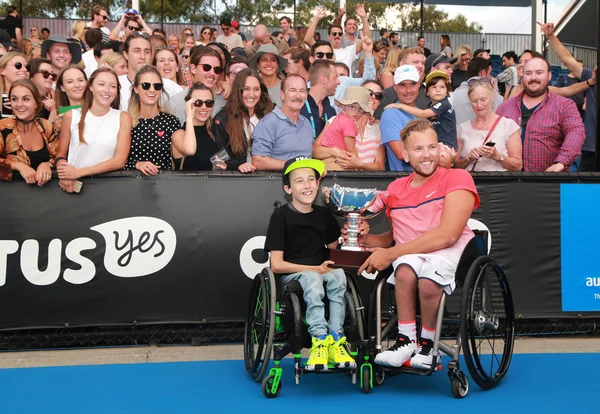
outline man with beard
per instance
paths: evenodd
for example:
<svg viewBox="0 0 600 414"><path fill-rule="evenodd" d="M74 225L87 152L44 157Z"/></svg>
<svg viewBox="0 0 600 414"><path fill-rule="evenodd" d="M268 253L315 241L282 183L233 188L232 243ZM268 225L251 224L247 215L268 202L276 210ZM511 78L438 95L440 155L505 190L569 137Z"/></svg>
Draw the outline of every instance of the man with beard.
<svg viewBox="0 0 600 414"><path fill-rule="evenodd" d="M378 364L399 367L409 360L411 367L418 369L430 369L433 357L432 350L439 302L443 291L450 295L455 287L455 274L459 259L465 247L474 235L467 225L468 220L480 201L473 179L467 171L460 169L447 169L437 166L440 156L436 132L427 119L414 119L408 123L401 133L404 160L411 165L414 172L408 176L394 180L369 210L386 209L390 218L393 231L378 235L367 234L360 239L372 253L357 272L383 270L392 265L394 269L395 291L398 316L398 336L395 343L387 350L376 355L375 360ZM420 339L417 343L416 320L416 310L417 298L420 304L421 318Z"/></svg>
<svg viewBox="0 0 600 414"><path fill-rule="evenodd" d="M252 163L258 170L281 171L286 161L290 159L302 156L310 158L312 154L313 132L310 122L300 113L305 103L308 93L305 80L300 75L290 75L282 81L280 96L283 102L281 109L276 107L268 114L260 120L253 132L252 137L253 141L252 148Z"/></svg>
<svg viewBox="0 0 600 414"><path fill-rule="evenodd" d="M309 120L313 131L313 140L319 136L328 120L336 116L336 110L331 104L328 98L336 93L336 89L340 83L336 70L334 62L327 60L317 60L312 63L308 74L311 86L309 90L308 97L300 113Z"/></svg>
<svg viewBox="0 0 600 414"><path fill-rule="evenodd" d="M552 76L548 62L541 58L536 57L525 63L522 81L524 92L503 103L498 109L497 114L512 119L521 127L521 134L524 151L523 157L524 171L539 172L568 172L570 166L579 156L585 140L585 129L575 103L571 100L549 92L548 87Z"/></svg>

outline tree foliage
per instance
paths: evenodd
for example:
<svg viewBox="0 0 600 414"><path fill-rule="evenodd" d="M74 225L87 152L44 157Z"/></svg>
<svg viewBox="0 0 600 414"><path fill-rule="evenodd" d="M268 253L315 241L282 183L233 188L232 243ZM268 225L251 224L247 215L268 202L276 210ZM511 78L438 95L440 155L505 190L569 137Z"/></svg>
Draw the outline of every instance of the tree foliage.
<svg viewBox="0 0 600 414"><path fill-rule="evenodd" d="M448 14L442 10L438 9L435 5L425 5L424 9L423 30L430 32L481 32L484 28L477 23L473 22L469 24L466 17L460 14L453 18L449 18ZM400 15L400 23L402 31L420 31L420 24L421 19L420 6L402 5Z"/></svg>

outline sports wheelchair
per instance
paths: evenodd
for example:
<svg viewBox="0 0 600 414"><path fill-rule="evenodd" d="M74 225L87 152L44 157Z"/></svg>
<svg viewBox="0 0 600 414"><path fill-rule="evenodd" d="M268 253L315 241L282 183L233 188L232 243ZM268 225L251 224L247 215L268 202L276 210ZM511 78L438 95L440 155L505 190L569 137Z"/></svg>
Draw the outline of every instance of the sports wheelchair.
<svg viewBox="0 0 600 414"><path fill-rule="evenodd" d="M373 385L382 385L386 375L392 376L401 373L421 375L430 375L436 370L442 369L440 351L452 358L448 365L448 374L451 381L451 393L458 398L464 398L469 390L469 380L460 369L459 362L461 346L469 373L478 386L485 390L493 388L498 385L507 372L511 361L514 344L514 307L508 280L499 265L488 254L487 241L488 231L474 230L475 236L468 244L463 252L457 268L455 281L457 286L454 295L461 294L459 313L450 315L446 307L446 293L442 294L438 310L435 337L433 347L433 363L429 370L414 369L408 364L398 368L379 365L374 362L375 356L383 350L383 341L397 334L397 319L394 286L387 282L394 270L390 267L377 275L369 297L367 322L369 341L369 350L360 362L362 385L364 392L368 393ZM455 343L449 346L440 340L443 325L460 325L459 334Z"/></svg>
<svg viewBox="0 0 600 414"><path fill-rule="evenodd" d="M301 374L314 373L348 373L352 378L352 384L356 383L359 361L359 348L367 343L365 337L365 313L358 287L352 275L346 272L347 288L345 293L346 313L344 324L344 333L350 346L350 353L356 361L356 368L335 368L330 365L326 371L307 371L302 362L301 349L311 347L311 339L303 319L306 309L302 289L298 281L292 281L282 287L279 279L275 277L271 269L267 267L260 273L255 276L251 290L244 336L244 360L246 369L257 383L262 381L262 392L268 398L273 398L279 395L282 385L281 381L282 371L280 361L292 352L295 363L295 383L299 383ZM274 366L265 377L270 361L271 353L273 353ZM327 297L325 294L325 315L327 319L329 313Z"/></svg>

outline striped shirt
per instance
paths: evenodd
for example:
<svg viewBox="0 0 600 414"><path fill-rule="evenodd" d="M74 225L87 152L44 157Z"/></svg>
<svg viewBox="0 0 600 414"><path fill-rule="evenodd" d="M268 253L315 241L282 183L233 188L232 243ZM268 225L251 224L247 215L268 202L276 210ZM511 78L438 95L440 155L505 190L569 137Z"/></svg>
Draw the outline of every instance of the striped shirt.
<svg viewBox="0 0 600 414"><path fill-rule="evenodd" d="M369 163L374 162L381 144L381 133L379 123L377 120L372 126L367 121L362 137L360 134L356 137L355 144L359 159L364 163Z"/></svg>
<svg viewBox="0 0 600 414"><path fill-rule="evenodd" d="M526 125L522 125L522 112L521 107L523 100L524 92L502 103L498 109L497 114L513 120L520 126L525 129L523 147L523 155L524 171L535 172L543 172L555 163L560 163L565 165L567 172L569 166L579 157L585 138L585 129L577 108L573 101L549 92L546 98L541 102L530 116Z"/></svg>

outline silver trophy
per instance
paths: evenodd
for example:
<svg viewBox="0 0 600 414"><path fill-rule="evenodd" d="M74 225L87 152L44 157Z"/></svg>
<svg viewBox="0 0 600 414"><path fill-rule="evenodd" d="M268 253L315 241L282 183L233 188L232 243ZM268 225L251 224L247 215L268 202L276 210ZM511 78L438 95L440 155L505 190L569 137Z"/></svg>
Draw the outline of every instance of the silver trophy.
<svg viewBox="0 0 600 414"><path fill-rule="evenodd" d="M377 215L382 210L375 212L369 211L369 207L374 203L380 191L375 189L362 189L343 187L335 184L331 187L322 187L325 204L334 214L345 218L348 225L347 233L349 239L341 246L341 250L360 251L366 250L358 243L359 227L361 220L371 218Z"/></svg>

